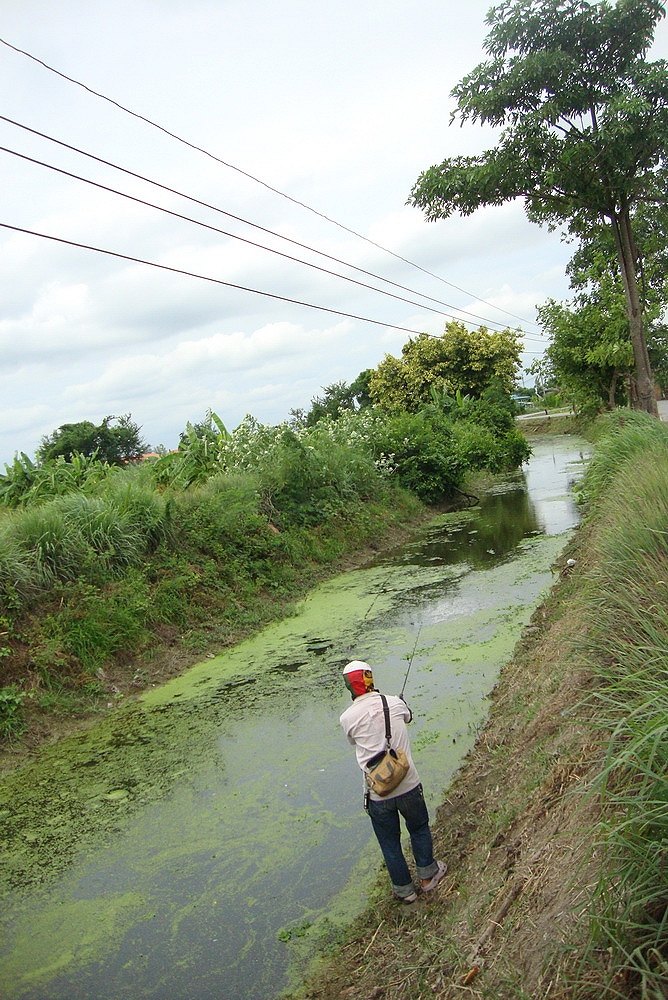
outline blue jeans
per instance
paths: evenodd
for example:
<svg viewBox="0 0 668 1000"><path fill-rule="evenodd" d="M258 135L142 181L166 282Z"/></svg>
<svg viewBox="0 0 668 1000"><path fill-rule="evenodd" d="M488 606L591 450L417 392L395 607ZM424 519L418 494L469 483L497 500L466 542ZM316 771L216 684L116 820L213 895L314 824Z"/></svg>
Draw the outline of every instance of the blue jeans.
<svg viewBox="0 0 668 1000"><path fill-rule="evenodd" d="M423 794L423 788L420 784L406 793L389 799L369 800L368 809L374 831L382 852L395 895L403 898L413 892L414 888L401 845L400 814L404 819L408 831L419 879L429 878L435 874L438 866L433 856L432 836L429 827L429 817Z"/></svg>

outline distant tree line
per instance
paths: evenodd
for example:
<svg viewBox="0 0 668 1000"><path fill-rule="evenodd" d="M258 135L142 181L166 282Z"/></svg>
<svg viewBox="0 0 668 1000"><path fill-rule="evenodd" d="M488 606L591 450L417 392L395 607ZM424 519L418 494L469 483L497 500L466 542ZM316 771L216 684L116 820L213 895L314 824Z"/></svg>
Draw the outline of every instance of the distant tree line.
<svg viewBox="0 0 668 1000"><path fill-rule="evenodd" d="M148 446L141 437L141 429L132 419L130 413L118 417L107 416L97 425L88 420L63 424L49 435L43 437L36 454L38 461L47 462L62 458L69 462L77 454L96 458L110 465L121 465L138 459L148 450Z"/></svg>

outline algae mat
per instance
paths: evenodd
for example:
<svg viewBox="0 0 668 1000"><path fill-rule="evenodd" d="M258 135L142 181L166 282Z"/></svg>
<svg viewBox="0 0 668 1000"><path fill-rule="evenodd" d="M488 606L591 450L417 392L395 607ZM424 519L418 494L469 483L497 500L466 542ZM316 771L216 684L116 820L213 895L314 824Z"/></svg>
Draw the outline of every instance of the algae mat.
<svg viewBox="0 0 668 1000"><path fill-rule="evenodd" d="M414 709L413 748L431 807L438 801L486 715L486 696L552 576L550 568L578 517L568 491L584 457L573 439L557 438L536 443L532 460L522 472L506 478L469 511L439 517L407 544L364 568L333 579L315 591L292 616L220 656L201 664L86 732L45 750L37 761L0 783L3 906L0 918L0 994L10 1000L53 1000L78 997L260 1000L277 996L287 983L291 956L303 956L362 906L380 860L361 806L361 778L337 724L348 699L339 678L342 665L353 656L371 661L380 687L398 691L414 650L406 696Z"/></svg>

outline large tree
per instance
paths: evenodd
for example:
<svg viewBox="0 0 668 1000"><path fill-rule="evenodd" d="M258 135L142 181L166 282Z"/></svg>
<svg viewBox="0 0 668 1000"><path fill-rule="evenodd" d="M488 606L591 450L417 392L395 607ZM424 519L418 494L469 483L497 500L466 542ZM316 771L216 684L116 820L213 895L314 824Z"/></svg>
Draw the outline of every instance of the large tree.
<svg viewBox="0 0 668 1000"><path fill-rule="evenodd" d="M485 19L490 28L484 47L490 58L474 69L454 90L459 118L502 128L497 145L481 155L450 158L421 174L409 199L433 220L458 212L467 216L480 207L523 198L529 219L553 227L564 226L575 236L585 236L592 225L604 220L611 231L621 275L633 349L639 407L656 414L653 379L643 327L643 303L638 280L640 256L632 219L639 204L664 203L668 168L668 75L665 61L647 62L645 56L665 7L659 0L619 0L615 3L580 0L517 0L493 6Z"/></svg>
<svg viewBox="0 0 668 1000"><path fill-rule="evenodd" d="M370 395L375 404L386 410L415 412L432 400L434 393L454 395L458 392L478 399L486 389L494 385L509 394L514 387L520 366L521 343L519 333L508 329L490 332L485 326L471 331L462 322L450 321L441 337L434 337L422 334L403 345L401 360L389 354L372 373L369 384Z"/></svg>
<svg viewBox="0 0 668 1000"><path fill-rule="evenodd" d="M43 462L61 457L70 462L74 454L81 454L90 457L94 456L111 465L119 465L138 459L148 449L141 437L141 428L132 421L130 413L118 417L106 416L98 426L90 421L82 421L62 425L50 435L44 437L37 452L37 458Z"/></svg>

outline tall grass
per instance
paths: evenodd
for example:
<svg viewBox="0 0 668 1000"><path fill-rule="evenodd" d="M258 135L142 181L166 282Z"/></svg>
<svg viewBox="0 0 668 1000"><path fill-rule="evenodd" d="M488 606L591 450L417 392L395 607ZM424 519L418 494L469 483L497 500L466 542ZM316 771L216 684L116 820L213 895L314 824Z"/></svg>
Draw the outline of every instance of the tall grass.
<svg viewBox="0 0 668 1000"><path fill-rule="evenodd" d="M619 409L599 418L593 428L592 436L596 445L595 452L581 486L581 495L584 501L593 503L606 497L608 489L616 475L626 463L631 462L641 455L645 448L663 440L668 445L668 428L638 411Z"/></svg>
<svg viewBox="0 0 668 1000"><path fill-rule="evenodd" d="M596 897L589 957L606 954L606 971L602 976L601 996L636 996L653 1000L663 1000L668 976L668 428L647 417L635 414L622 422L608 422L608 433L600 442L583 486L593 521L592 544L584 603L587 628L585 651L601 682L596 692L599 722L611 733L606 760L598 780L604 817L597 836L606 862Z"/></svg>
<svg viewBox="0 0 668 1000"><path fill-rule="evenodd" d="M168 503L152 489L126 482L109 480L102 497L90 497L80 493L71 493L38 506L12 512L0 524L0 602L16 609L39 594L48 594L56 584L80 579L99 582L118 577L133 565L163 537L167 529Z"/></svg>

